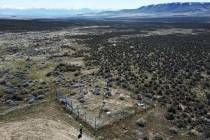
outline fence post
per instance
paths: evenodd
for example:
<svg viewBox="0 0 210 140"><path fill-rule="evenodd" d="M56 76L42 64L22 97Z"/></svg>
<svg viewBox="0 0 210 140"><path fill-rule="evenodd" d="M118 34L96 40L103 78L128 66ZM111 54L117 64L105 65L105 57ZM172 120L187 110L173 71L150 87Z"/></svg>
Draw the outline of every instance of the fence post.
<svg viewBox="0 0 210 140"><path fill-rule="evenodd" d="M72 101L70 99L70 106L72 112L73 110Z"/></svg>
<svg viewBox="0 0 210 140"><path fill-rule="evenodd" d="M79 114L80 116L79 111L79 107L77 105L77 119L79 119Z"/></svg>
<svg viewBox="0 0 210 140"><path fill-rule="evenodd" d="M68 100L66 96L64 96L65 98L65 102L68 103Z"/></svg>
<svg viewBox="0 0 210 140"><path fill-rule="evenodd" d="M86 121L86 113L85 111L84 118L85 123Z"/></svg>
<svg viewBox="0 0 210 140"><path fill-rule="evenodd" d="M72 102L72 112L74 112L74 107Z"/></svg>
<svg viewBox="0 0 210 140"><path fill-rule="evenodd" d="M120 112L123 114L119 114L123 117L121 119L120 117L120 122L124 117L124 109Z"/></svg>
<svg viewBox="0 0 210 140"><path fill-rule="evenodd" d="M79 107L78 109L78 119L80 114L79 111Z"/></svg>
<svg viewBox="0 0 210 140"><path fill-rule="evenodd" d="M95 119L95 131L97 131L97 127L96 116Z"/></svg>

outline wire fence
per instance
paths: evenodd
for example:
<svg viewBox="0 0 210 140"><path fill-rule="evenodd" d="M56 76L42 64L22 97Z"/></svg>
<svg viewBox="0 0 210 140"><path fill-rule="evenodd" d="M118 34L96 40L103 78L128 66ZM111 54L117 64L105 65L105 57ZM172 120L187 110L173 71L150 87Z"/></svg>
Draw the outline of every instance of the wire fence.
<svg viewBox="0 0 210 140"><path fill-rule="evenodd" d="M72 100L70 100L67 96L63 95L60 91L56 91L56 98L59 102L60 103L64 105L65 109L71 113L73 117L74 117L82 122L84 122L88 124L90 126L96 131L97 131L100 126L100 122L101 122L100 118L98 117L89 116L86 112L84 113L80 110L79 106L74 104Z"/></svg>

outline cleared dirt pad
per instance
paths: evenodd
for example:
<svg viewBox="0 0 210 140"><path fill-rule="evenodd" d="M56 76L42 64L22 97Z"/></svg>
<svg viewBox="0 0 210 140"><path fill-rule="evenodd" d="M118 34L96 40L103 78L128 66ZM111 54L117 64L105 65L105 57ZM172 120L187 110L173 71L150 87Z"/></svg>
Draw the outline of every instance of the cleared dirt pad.
<svg viewBox="0 0 210 140"><path fill-rule="evenodd" d="M73 127L58 120L58 121L43 119L29 119L25 121L14 122L12 123L0 124L0 132L1 140L76 140L78 135L79 131ZM92 140L94 139L90 137L85 134L84 133L82 140Z"/></svg>

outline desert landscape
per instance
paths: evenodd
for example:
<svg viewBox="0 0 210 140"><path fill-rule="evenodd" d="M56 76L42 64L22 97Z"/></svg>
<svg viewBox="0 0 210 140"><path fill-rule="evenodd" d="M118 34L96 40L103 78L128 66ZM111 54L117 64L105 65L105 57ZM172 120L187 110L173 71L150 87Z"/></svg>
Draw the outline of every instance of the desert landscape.
<svg viewBox="0 0 210 140"><path fill-rule="evenodd" d="M157 23L153 22L147 23L141 22L80 20L62 21L36 20L1 20L0 25L0 133L2 140L23 140L28 139L32 140L45 139L59 140L76 139L79 132L79 124L83 123L85 127L83 140L95 139L146 140L152 139L157 140L165 139L176 140L187 140L210 139L210 36L210 25L206 23Z"/></svg>

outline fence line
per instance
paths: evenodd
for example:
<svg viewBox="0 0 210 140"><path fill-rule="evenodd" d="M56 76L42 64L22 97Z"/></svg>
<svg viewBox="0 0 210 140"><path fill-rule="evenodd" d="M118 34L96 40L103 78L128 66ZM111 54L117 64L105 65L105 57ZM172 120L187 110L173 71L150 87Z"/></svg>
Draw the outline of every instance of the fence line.
<svg viewBox="0 0 210 140"><path fill-rule="evenodd" d="M72 116L85 122L88 124L96 131L98 130L98 125L99 127L98 123L100 122L98 117L94 117L93 119L90 119L90 116L89 118L86 112L83 115L81 112L78 106L74 105L72 101L73 100L71 100L66 96L62 95L62 93L61 92L56 90L56 98L59 102L60 103L64 104L65 105L65 109L69 111L70 113L74 113L73 114Z"/></svg>

